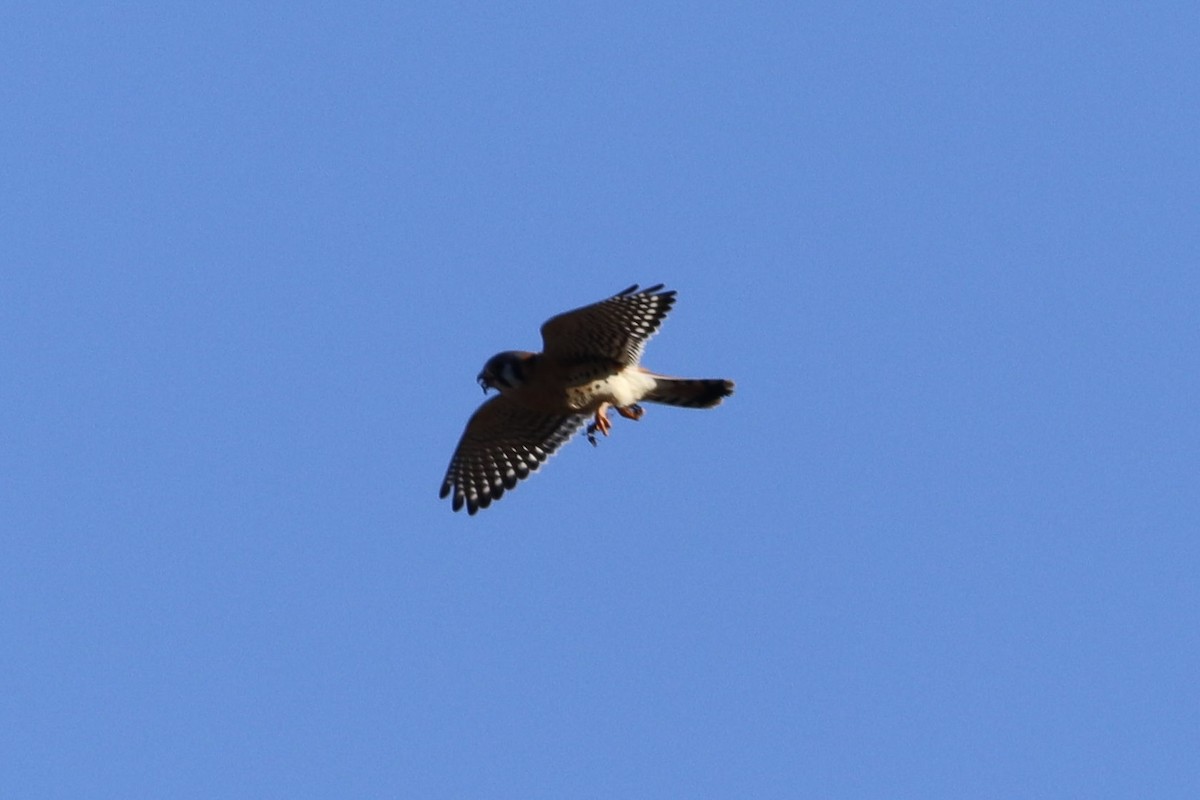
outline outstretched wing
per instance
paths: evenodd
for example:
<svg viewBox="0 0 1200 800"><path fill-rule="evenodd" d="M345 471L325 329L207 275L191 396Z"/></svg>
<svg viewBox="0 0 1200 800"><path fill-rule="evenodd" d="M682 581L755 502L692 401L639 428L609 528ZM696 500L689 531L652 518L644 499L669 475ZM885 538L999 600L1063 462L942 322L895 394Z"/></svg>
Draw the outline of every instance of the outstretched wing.
<svg viewBox="0 0 1200 800"><path fill-rule="evenodd" d="M603 301L558 315L547 321L541 329L545 354L565 362L596 358L609 359L623 365L633 365L639 362L646 342L659 328L675 300L675 291L663 291L661 283L638 292L637 284Z"/></svg>
<svg viewBox="0 0 1200 800"><path fill-rule="evenodd" d="M485 402L471 417L453 456L438 495L443 499L453 492L452 507L456 512L466 505L470 515L485 507L539 468L541 464L575 433L586 417L579 415L552 415L529 409L499 395Z"/></svg>

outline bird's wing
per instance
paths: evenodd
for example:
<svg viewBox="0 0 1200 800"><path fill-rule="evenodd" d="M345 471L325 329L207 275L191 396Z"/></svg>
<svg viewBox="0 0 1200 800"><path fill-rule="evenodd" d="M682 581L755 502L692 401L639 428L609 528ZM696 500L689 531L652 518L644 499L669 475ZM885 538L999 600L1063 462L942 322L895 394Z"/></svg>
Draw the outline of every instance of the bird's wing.
<svg viewBox="0 0 1200 800"><path fill-rule="evenodd" d="M509 399L502 394L485 402L471 417L454 453L440 490L440 497L444 498L453 492L452 507L456 512L465 505L471 515L498 499L509 489L538 469L542 463L573 435L586 418L582 415L556 415L529 409Z"/></svg>
<svg viewBox="0 0 1200 800"><path fill-rule="evenodd" d="M545 322L541 329L545 354L567 363L581 359L604 358L622 365L638 364L646 342L657 331L675 301L675 291L663 291L660 284L638 291L637 284L605 300L558 315Z"/></svg>

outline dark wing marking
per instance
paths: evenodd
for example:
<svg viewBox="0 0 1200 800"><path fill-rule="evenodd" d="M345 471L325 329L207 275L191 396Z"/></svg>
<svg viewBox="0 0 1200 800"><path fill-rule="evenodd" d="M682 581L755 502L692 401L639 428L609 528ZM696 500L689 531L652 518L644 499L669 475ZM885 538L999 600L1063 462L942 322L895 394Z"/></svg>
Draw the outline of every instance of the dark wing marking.
<svg viewBox="0 0 1200 800"><path fill-rule="evenodd" d="M499 395L485 402L471 417L453 456L438 495L443 499L453 492L452 507L457 512L465 504L470 515L488 506L541 466L543 462L574 434L586 417L579 415L553 415L529 409Z"/></svg>
<svg viewBox="0 0 1200 800"><path fill-rule="evenodd" d="M547 321L541 328L545 354L568 363L575 360L603 358L625 365L637 364L641 358L646 341L655 334L675 301L675 291L660 291L662 283L640 291L635 285L605 300L558 315Z"/></svg>

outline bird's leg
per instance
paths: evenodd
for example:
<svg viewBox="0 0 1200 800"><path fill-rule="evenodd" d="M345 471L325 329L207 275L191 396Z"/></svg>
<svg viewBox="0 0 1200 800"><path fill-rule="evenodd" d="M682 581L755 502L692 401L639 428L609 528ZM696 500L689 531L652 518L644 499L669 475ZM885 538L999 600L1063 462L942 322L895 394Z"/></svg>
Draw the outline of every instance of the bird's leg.
<svg viewBox="0 0 1200 800"><path fill-rule="evenodd" d="M603 402L595 412L594 421L588 424L586 428L587 439L594 447L597 443L595 432L598 430L602 435L607 436L612 424L606 417L607 410L611 405L607 402Z"/></svg>
<svg viewBox="0 0 1200 800"><path fill-rule="evenodd" d="M645 412L643 408L637 404L633 404L623 407L615 407L619 415L625 418L636 421L641 419Z"/></svg>

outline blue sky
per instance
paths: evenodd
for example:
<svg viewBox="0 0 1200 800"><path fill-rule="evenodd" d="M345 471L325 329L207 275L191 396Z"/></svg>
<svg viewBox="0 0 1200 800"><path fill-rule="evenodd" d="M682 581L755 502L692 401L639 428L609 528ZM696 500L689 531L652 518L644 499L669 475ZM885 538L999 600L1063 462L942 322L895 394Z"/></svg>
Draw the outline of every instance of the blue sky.
<svg viewBox="0 0 1200 800"><path fill-rule="evenodd" d="M1200 790L1198 306L1200 302L1200 20L1191 4L607 4L124 4L80 6L41 2L10 5L0 30L3 274L0 408L0 781L9 797L1195 797ZM680 300L644 360L659 372L735 379L738 393L715 411L652 407L638 424L620 419L598 449L573 440L540 473L475 518L453 513L436 491L463 424L482 399L473 377L495 351L536 348L542 320L634 284L668 283Z"/></svg>

